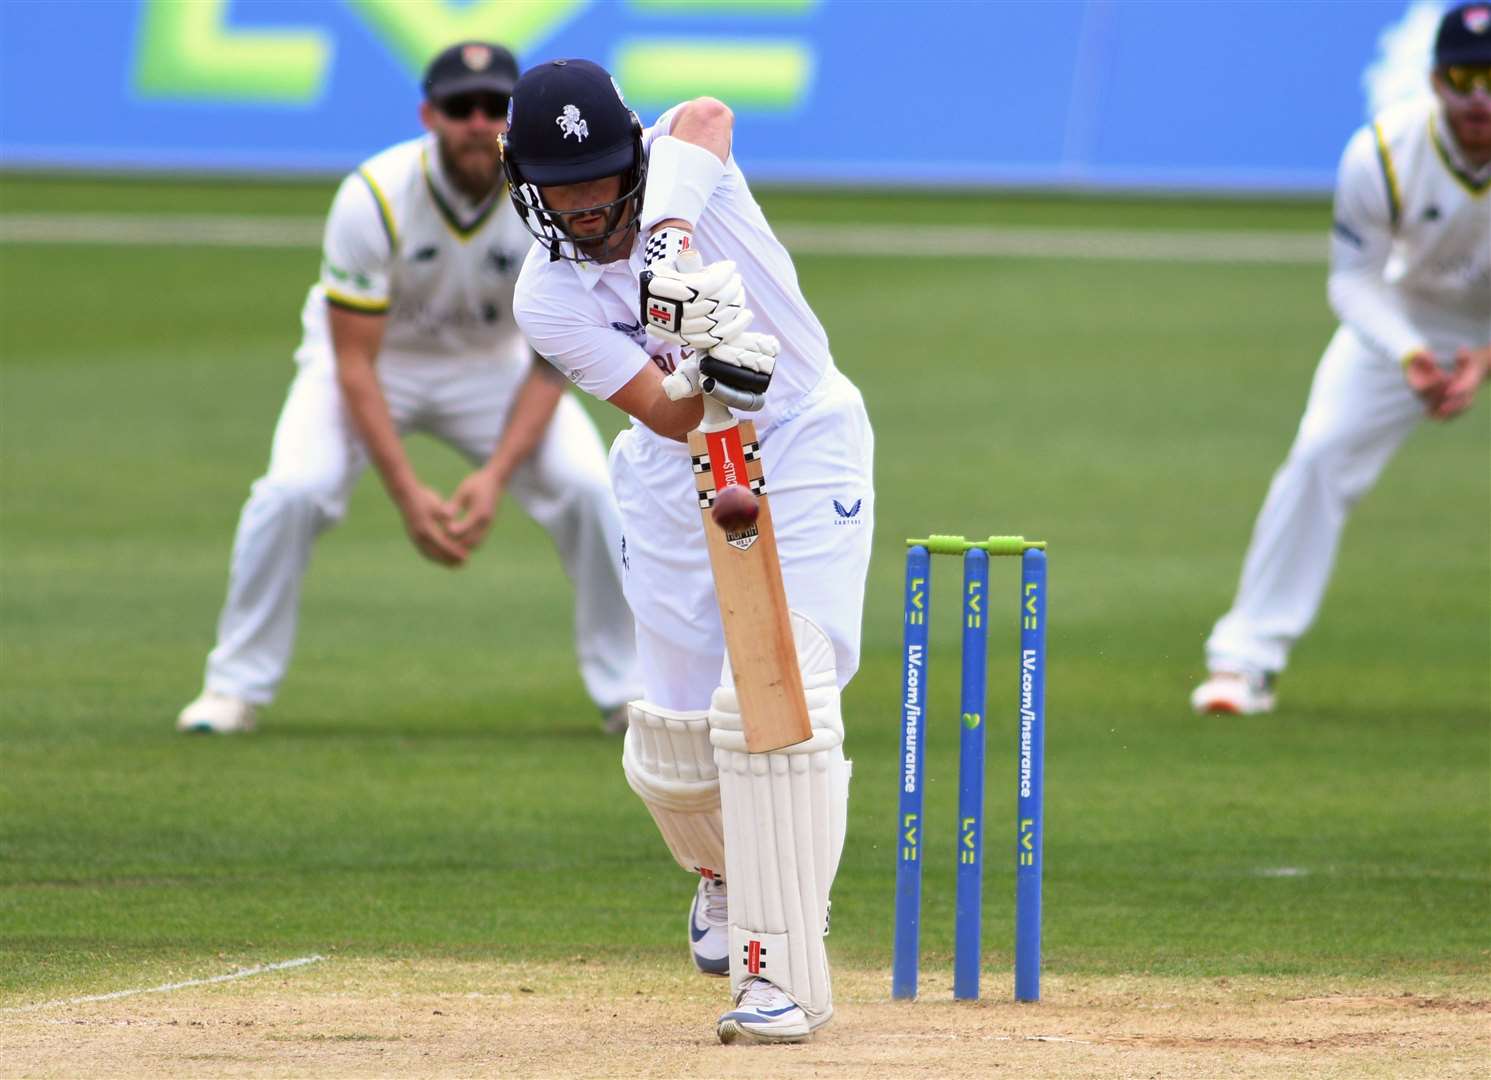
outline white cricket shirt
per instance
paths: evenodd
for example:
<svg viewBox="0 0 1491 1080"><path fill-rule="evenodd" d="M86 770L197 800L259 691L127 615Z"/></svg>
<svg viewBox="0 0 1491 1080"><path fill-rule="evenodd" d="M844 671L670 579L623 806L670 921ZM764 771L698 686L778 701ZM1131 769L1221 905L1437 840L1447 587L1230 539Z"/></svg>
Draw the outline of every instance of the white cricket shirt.
<svg viewBox="0 0 1491 1080"><path fill-rule="evenodd" d="M1397 360L1426 344L1446 360L1456 347L1491 344L1491 165L1473 171L1454 142L1436 98L1406 103L1386 111L1354 135L1342 156L1335 199L1329 298L1338 316L1368 344Z"/></svg>
<svg viewBox="0 0 1491 1080"><path fill-rule="evenodd" d="M503 185L480 203L473 203L450 184L441 168L435 136L429 135L395 145L373 157L344 179L334 199L326 225L320 281L311 288L302 312L304 336L296 357L303 362L332 355L325 308L330 303L356 311L388 314L380 355L398 358L481 358L511 365L515 379L527 375L531 355L512 314L513 291L524 258L533 241L514 211Z"/></svg>
<svg viewBox="0 0 1491 1080"><path fill-rule="evenodd" d="M605 400L631 380L650 361L667 372L675 367L678 347L646 336L640 316L640 275L645 268L645 240L639 236L628 259L604 265L551 259L549 252L539 243L530 250L518 282L514 306L518 321L530 344L584 391ZM773 424L793 413L834 368L824 330L802 294L791 258L773 233L732 155L694 230L694 245L707 263L725 258L735 261L744 283L747 307L756 314L751 329L775 335L782 345L763 410L751 415L763 440ZM669 132L674 111L670 110L644 133L644 147Z"/></svg>

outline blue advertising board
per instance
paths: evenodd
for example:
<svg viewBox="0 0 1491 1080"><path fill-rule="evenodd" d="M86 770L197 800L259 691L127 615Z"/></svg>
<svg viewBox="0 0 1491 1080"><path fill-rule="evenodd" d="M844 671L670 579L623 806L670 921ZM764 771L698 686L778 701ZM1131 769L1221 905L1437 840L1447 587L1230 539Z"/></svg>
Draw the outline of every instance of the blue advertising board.
<svg viewBox="0 0 1491 1080"><path fill-rule="evenodd" d="M737 116L737 155L755 179L883 184L995 184L1312 191L1329 187L1340 149L1352 130L1385 98L1423 90L1432 32L1443 5L1433 0L1173 3L1153 0L1026 2L819 0L10 0L0 4L0 159L6 167L336 172L417 131L418 72L440 46L469 37L507 42L525 64L560 56L591 56L610 68L646 121L683 98L709 92L730 103Z"/></svg>

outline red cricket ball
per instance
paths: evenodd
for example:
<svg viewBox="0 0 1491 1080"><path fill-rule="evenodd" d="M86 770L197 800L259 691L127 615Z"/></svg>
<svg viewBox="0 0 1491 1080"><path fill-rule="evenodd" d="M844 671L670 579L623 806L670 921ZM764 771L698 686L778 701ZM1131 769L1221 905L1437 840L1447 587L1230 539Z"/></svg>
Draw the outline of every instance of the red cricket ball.
<svg viewBox="0 0 1491 1080"><path fill-rule="evenodd" d="M740 531L756 521L759 511L759 503L757 497L746 486L735 484L721 489L717 494L712 510L712 517L715 523L728 532Z"/></svg>

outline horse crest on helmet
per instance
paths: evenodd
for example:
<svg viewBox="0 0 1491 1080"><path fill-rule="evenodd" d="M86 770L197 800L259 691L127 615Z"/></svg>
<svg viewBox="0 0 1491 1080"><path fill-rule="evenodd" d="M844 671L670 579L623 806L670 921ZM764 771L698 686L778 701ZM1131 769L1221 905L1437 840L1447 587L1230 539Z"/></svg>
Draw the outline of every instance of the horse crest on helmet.
<svg viewBox="0 0 1491 1080"><path fill-rule="evenodd" d="M571 104L565 106L561 115L555 119L562 132L562 137L568 138L572 133L575 137L577 142L582 142L589 134L588 126L585 120L581 118L580 110L575 106Z"/></svg>

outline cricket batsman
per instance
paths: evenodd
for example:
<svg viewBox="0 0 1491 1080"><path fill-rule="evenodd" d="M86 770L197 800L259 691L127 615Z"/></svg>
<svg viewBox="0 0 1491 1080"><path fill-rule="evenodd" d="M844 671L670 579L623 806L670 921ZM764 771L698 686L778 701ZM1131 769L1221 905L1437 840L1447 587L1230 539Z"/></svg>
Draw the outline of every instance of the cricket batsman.
<svg viewBox="0 0 1491 1080"><path fill-rule="evenodd" d="M1468 410L1491 365L1491 3L1459 5L1444 15L1437 32L1430 82L1434 96L1387 110L1355 134L1343 153L1335 196L1329 298L1341 322L1317 369L1295 443L1273 480L1255 527L1233 607L1216 624L1205 646L1209 677L1191 695L1197 713L1263 714L1275 708L1274 681L1295 642L1313 622L1331 573L1342 531L1352 507L1373 485L1401 443L1426 418L1444 422Z"/></svg>
<svg viewBox="0 0 1491 1080"><path fill-rule="evenodd" d="M517 322L535 349L581 388L633 417L610 449L611 474L623 521L626 597L634 613L643 698L632 703L622 767L678 864L698 879L687 932L700 971L729 976L734 1000L716 1024L720 1040L801 1041L833 1015L826 946L828 898L845 838L850 763L844 758L840 692L858 669L863 598L873 525L872 432L859 391L836 367L823 329L803 296L791 259L765 220L732 153L733 114L719 101L704 97L676 106L645 130L610 74L592 62L576 59L547 62L526 72L515 88L503 155L515 207L540 243L529 252L516 289ZM703 389L737 412L753 412L776 519L781 568L812 730L810 740L775 752L748 754L724 641L689 452L681 438L701 422Z"/></svg>

